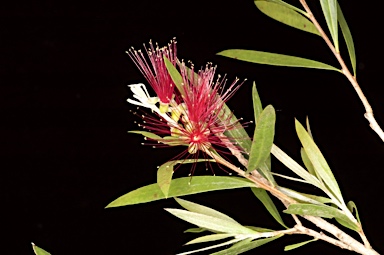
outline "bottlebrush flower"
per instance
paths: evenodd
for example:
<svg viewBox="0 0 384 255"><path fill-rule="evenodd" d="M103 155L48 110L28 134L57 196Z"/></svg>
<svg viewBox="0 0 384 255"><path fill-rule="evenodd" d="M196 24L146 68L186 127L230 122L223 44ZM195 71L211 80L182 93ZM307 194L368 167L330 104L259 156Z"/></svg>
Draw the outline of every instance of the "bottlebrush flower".
<svg viewBox="0 0 384 255"><path fill-rule="evenodd" d="M127 53L134 62L146 79L157 95L158 99L160 103L160 109L163 113L167 111L169 104L172 99L175 85L166 68L163 58L167 57L175 66L177 61L176 54L176 42L174 38L166 47L161 48L156 44L155 48L150 40L149 49L144 45L145 50L148 56L149 62L147 60L144 53L140 50L135 50L132 47Z"/></svg>
<svg viewBox="0 0 384 255"><path fill-rule="evenodd" d="M161 139L151 138L156 141L170 146L181 145L188 146L188 150L189 154L195 154L199 151L208 152L223 152L223 147L227 147L231 141L223 135L225 131L233 129L239 123L231 121L232 114L224 118L224 112L222 111L224 104L240 86L237 79L226 88L226 79L217 78L214 82L214 77L216 68L209 64L203 69L194 74L193 65L191 69L186 67L184 61L180 65L180 69L183 82L181 86L181 90L169 103L170 106L168 112L161 112L154 103L151 103L151 99L143 84L130 85L135 97L140 101L128 100L131 103L147 107L157 114L157 118L147 115L142 115L143 121L142 127L151 132L162 137Z"/></svg>

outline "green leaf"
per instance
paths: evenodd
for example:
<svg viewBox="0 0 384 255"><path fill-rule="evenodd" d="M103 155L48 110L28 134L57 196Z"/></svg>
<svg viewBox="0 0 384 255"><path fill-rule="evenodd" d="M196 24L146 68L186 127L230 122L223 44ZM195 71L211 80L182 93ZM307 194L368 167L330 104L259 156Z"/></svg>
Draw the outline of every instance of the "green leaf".
<svg viewBox="0 0 384 255"><path fill-rule="evenodd" d="M275 113L273 106L269 105L262 111L258 119L254 134L250 153L248 165L246 173L248 173L252 171L260 168L261 164L263 164L266 160L270 154L271 149L273 142L275 130L275 122L276 118ZM274 183L273 177L271 176L270 172L262 171L265 177L272 183Z"/></svg>
<svg viewBox="0 0 384 255"><path fill-rule="evenodd" d="M172 178L174 170L174 166L177 164L185 164L190 163L195 164L193 163L212 161L214 162L214 160L208 159L187 159L183 160L179 160L169 161L165 163L160 166L157 172L157 182L159 186L165 197L166 198L168 197L168 193Z"/></svg>
<svg viewBox="0 0 384 255"><path fill-rule="evenodd" d="M196 228L190 228L184 231L184 233L199 233L207 231L207 229L198 227Z"/></svg>
<svg viewBox="0 0 384 255"><path fill-rule="evenodd" d="M313 141L313 136L311 130L308 115L306 118L306 123L307 131L310 136L312 139Z"/></svg>
<svg viewBox="0 0 384 255"><path fill-rule="evenodd" d="M235 244L231 247L227 249L210 254L213 255L237 255L253 249L268 243L279 238L284 235L279 235L274 237L268 238L260 239L253 241L250 239L246 239L239 242Z"/></svg>
<svg viewBox="0 0 384 255"><path fill-rule="evenodd" d="M260 115L263 110L261 101L259 95L257 91L255 82L253 82L252 92L253 106L254 110L254 114L255 124L257 124L257 121Z"/></svg>
<svg viewBox="0 0 384 255"><path fill-rule="evenodd" d="M311 68L328 70L332 70L341 72L340 70L332 66L316 61L308 59L292 56L274 53L265 52L259 51L248 50L238 49L232 49L228 50L225 50L216 54L219 55L244 61L261 64L265 64L278 66L297 67Z"/></svg>
<svg viewBox="0 0 384 255"><path fill-rule="evenodd" d="M320 35L320 34L312 22L305 17L294 10L278 2L274 2L262 0L255 0L255 4L259 10L269 17L287 25L301 30L307 32L314 33L312 34Z"/></svg>
<svg viewBox="0 0 384 255"><path fill-rule="evenodd" d="M330 206L324 205L302 204L296 203L298 204L293 204L289 205L288 209L284 210L285 213L291 214L304 215L308 215L320 217L325 218L337 218L335 219L344 223L343 225L346 224L345 226L356 231L359 231L359 227L355 224L341 211L336 208Z"/></svg>
<svg viewBox="0 0 384 255"><path fill-rule="evenodd" d="M185 245L200 243L205 242L215 241L225 239L234 236L233 234L211 234L209 235L208 235L196 238L186 243Z"/></svg>
<svg viewBox="0 0 384 255"><path fill-rule="evenodd" d="M180 74L177 69L172 63L169 59L164 56L164 62L169 73L176 87L179 91L181 95L184 95L183 82L182 76Z"/></svg>
<svg viewBox="0 0 384 255"><path fill-rule="evenodd" d="M238 223L233 222L210 216L198 213L188 211L179 209L172 209L170 208L165 210L177 217L192 224L205 228L224 233L235 234L256 234L257 232L243 226Z"/></svg>
<svg viewBox="0 0 384 255"><path fill-rule="evenodd" d="M269 195L264 189L256 188L251 188L251 189L254 194L262 203L268 211L278 223L282 225L283 227L288 228L284 223L281 217L279 212L276 207Z"/></svg>
<svg viewBox="0 0 384 255"><path fill-rule="evenodd" d="M361 222L359 216L359 215L356 204L352 201L350 201L347 203L347 207L351 212L352 213L353 213L355 209L356 218L357 220L361 225Z"/></svg>
<svg viewBox="0 0 384 255"><path fill-rule="evenodd" d="M337 19L338 21L337 14L337 1L335 0L320 0L320 2L325 19L332 38L337 52L339 52L338 35L338 26Z"/></svg>
<svg viewBox="0 0 384 255"><path fill-rule="evenodd" d="M300 150L301 157L303 162L305 166L309 172L310 173L313 175L318 177L319 178L319 176L317 176L317 174L314 168L305 151L302 147Z"/></svg>
<svg viewBox="0 0 384 255"><path fill-rule="evenodd" d="M237 145L243 149L245 153L249 153L251 148L251 140L248 135L244 128L240 123L236 117L228 107L225 103L219 115L218 116L221 121L228 121L228 117L229 119L230 117L231 123L236 123L234 127L232 129L225 131L225 135L230 138L232 142L233 140Z"/></svg>
<svg viewBox="0 0 384 255"><path fill-rule="evenodd" d="M352 36L349 28L342 11L339 4L337 2L337 17L341 30L342 33L347 46L351 63L353 70L355 78L356 76L356 58L354 44Z"/></svg>
<svg viewBox="0 0 384 255"><path fill-rule="evenodd" d="M168 197L168 193L172 178L174 170L173 167L178 163L174 161L170 161L165 163L160 166L157 172L157 182L159 186L165 197L166 198Z"/></svg>
<svg viewBox="0 0 384 255"><path fill-rule="evenodd" d="M38 255L50 255L52 254L40 248L33 243L32 242L32 247L35 254Z"/></svg>
<svg viewBox="0 0 384 255"><path fill-rule="evenodd" d="M230 240L223 243L221 243L217 244L202 248L195 250L190 251L176 254L177 255L186 255L203 251L206 251L212 249L218 248L220 247L229 245L240 241L242 239L235 239L237 238Z"/></svg>
<svg viewBox="0 0 384 255"><path fill-rule="evenodd" d="M317 179L302 167L295 161L290 157L283 151L278 147L275 145L273 145L271 151L272 154L281 162L296 174L309 183L319 188L322 186L318 179Z"/></svg>
<svg viewBox="0 0 384 255"><path fill-rule="evenodd" d="M286 195L302 202L313 204L322 205L326 203L332 203L332 200L328 198L320 196L318 196L302 193L286 188L279 186L278 189L280 191Z"/></svg>
<svg viewBox="0 0 384 255"><path fill-rule="evenodd" d="M193 178L187 177L173 179L168 194L169 198L211 191L220 190L250 187L256 187L253 183L243 178L223 176L194 176ZM158 184L157 183L145 186L132 191L118 198L106 206L107 208L144 203L164 199L165 197Z"/></svg>
<svg viewBox="0 0 384 255"><path fill-rule="evenodd" d="M288 251L298 248L314 241L316 241L319 239L315 238L314 239L298 243L286 246L285 245L284 251Z"/></svg>
<svg viewBox="0 0 384 255"><path fill-rule="evenodd" d="M295 121L296 131L305 151L313 166L316 172L324 181L330 190L337 198L341 203L344 203L342 195L336 180L331 170L322 154L317 146L302 125L296 119Z"/></svg>
<svg viewBox="0 0 384 255"><path fill-rule="evenodd" d="M208 207L200 205L196 203L191 202L183 199L177 198L175 198L176 202L180 205L185 209L189 211L206 215L229 221L236 223L237 223L235 220L228 216L222 213Z"/></svg>
<svg viewBox="0 0 384 255"><path fill-rule="evenodd" d="M358 232L360 231L360 229L357 225L353 223L349 220L342 219L336 218L335 219L336 221L343 226L350 229L355 231Z"/></svg>
<svg viewBox="0 0 384 255"><path fill-rule="evenodd" d="M140 134L144 136L145 137L158 141L163 139L163 138L153 133L145 131L128 131L128 133Z"/></svg>
<svg viewBox="0 0 384 255"><path fill-rule="evenodd" d="M276 230L273 230L265 228L250 226L246 226L246 227L251 229L257 232L272 232Z"/></svg>

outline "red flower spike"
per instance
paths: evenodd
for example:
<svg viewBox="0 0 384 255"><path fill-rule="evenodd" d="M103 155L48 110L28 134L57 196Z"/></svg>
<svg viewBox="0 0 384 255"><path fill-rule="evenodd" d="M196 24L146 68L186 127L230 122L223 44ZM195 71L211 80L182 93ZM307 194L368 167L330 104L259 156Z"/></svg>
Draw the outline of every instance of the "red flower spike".
<svg viewBox="0 0 384 255"><path fill-rule="evenodd" d="M150 40L149 45L149 49L144 45L145 50L148 56L149 62L141 50L136 51L132 47L127 53L134 62L144 76L155 92L160 101L160 108L161 112L166 112L169 104L172 99L175 85L173 81L168 72L164 62L164 56L168 58L174 66L177 62L176 53L176 42L174 38L168 45L167 47L159 48L157 44L155 48Z"/></svg>
<svg viewBox="0 0 384 255"><path fill-rule="evenodd" d="M193 67L189 70L183 61L180 66L183 83L183 90L181 99L183 110L173 108L171 111L179 111L177 115L181 115L179 122L181 124L172 128L178 130L172 134L183 140L188 146L189 153L193 154L200 150L205 151L209 150L212 145L222 147L226 147L219 138L226 131L233 128L236 123L231 123L230 117L223 121L219 118L224 104L233 94L239 87L238 78L224 91L226 81L219 78L215 81L213 80L216 68L208 64L204 70L199 70L196 76Z"/></svg>

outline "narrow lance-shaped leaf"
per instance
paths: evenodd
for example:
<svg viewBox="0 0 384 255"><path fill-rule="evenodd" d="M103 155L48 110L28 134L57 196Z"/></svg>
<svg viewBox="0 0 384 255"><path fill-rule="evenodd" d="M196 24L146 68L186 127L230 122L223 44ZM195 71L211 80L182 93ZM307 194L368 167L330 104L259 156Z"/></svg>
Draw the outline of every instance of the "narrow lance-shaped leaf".
<svg viewBox="0 0 384 255"><path fill-rule="evenodd" d="M284 223L282 218L281 218L280 214L272 200L269 195L264 189L256 188L251 188L251 189L253 193L262 203L268 211L278 223L282 225L283 227L288 228Z"/></svg>
<svg viewBox="0 0 384 255"><path fill-rule="evenodd" d="M196 228L190 228L184 231L184 233L201 233L207 231L207 229L198 227Z"/></svg>
<svg viewBox="0 0 384 255"><path fill-rule="evenodd" d="M302 204L296 203L298 204L293 204L289 205L288 209L284 210L284 212L289 214L306 215L321 217L326 218L335 218L339 220L349 225L346 227L348 227L358 232L359 228L356 224L355 224L341 211L336 208L330 206L324 205Z"/></svg>
<svg viewBox="0 0 384 255"><path fill-rule="evenodd" d="M182 95L185 93L183 87L183 80L180 74L176 68L171 62L169 59L164 56L164 61L167 69L176 87L181 94Z"/></svg>
<svg viewBox="0 0 384 255"><path fill-rule="evenodd" d="M216 54L235 59L254 63L271 65L280 66L295 67L312 68L317 69L332 70L341 72L340 70L334 67L327 64L312 60L299 57L267 52L249 50L237 49L232 49L228 50L225 50Z"/></svg>
<svg viewBox="0 0 384 255"><path fill-rule="evenodd" d="M337 2L337 16L338 20L344 39L346 43L351 63L353 70L355 78L356 76L356 58L354 44L352 36L349 28L342 11L339 4Z"/></svg>
<svg viewBox="0 0 384 255"><path fill-rule="evenodd" d="M234 236L233 234L211 234L209 235L208 235L196 238L186 243L186 245L201 243L206 242L215 241L225 239Z"/></svg>
<svg viewBox="0 0 384 255"><path fill-rule="evenodd" d="M318 177L316 172L314 168L305 151L302 147L300 151L300 152L302 160L305 166L309 172L310 173L313 175Z"/></svg>
<svg viewBox="0 0 384 255"><path fill-rule="evenodd" d="M285 2L281 0L254 0L257 1L263 1L275 3L281 5L290 9L297 12L302 14L303 15L307 17L309 16L305 11L296 7Z"/></svg>
<svg viewBox="0 0 384 255"><path fill-rule="evenodd" d="M218 116L220 120L224 121L228 120L229 117L231 121L231 123L236 123L233 129L227 130L224 134L233 140L237 145L243 149L245 153L249 153L251 148L251 140L248 135L244 128L239 122L237 118L232 112L226 104L224 104L222 109L219 115Z"/></svg>
<svg viewBox="0 0 384 255"><path fill-rule="evenodd" d="M168 197L168 193L171 183L174 170L174 166L177 164L185 164L190 163L194 164L200 162L214 161L215 160L199 159L186 159L184 160L179 160L169 161L165 163L160 166L157 172L157 182L159 186L165 197L166 198Z"/></svg>
<svg viewBox="0 0 384 255"><path fill-rule="evenodd" d="M33 243L32 242L32 247L35 254L38 255L50 255L52 254L48 252L37 246Z"/></svg>
<svg viewBox="0 0 384 255"><path fill-rule="evenodd" d="M274 130L275 122L276 118L275 113L273 106L269 105L263 111L260 115L258 119L253 138L249 159L247 170L247 173L260 168L261 164L265 163L266 160L270 153L273 142L274 136ZM271 173L266 171L262 171L262 173L272 184L275 183Z"/></svg>
<svg viewBox="0 0 384 255"><path fill-rule="evenodd" d="M235 234L257 234L257 232L243 226L238 223L236 223L218 218L184 210L176 209L164 209L167 211L177 217L183 220L198 226L201 227L224 233Z"/></svg>
<svg viewBox="0 0 384 255"><path fill-rule="evenodd" d="M343 226L350 229L355 231L358 232L360 231L360 227L358 226L354 223L349 220L337 218L335 218L336 221Z"/></svg>
<svg viewBox="0 0 384 255"><path fill-rule="evenodd" d="M235 220L228 216L211 208L194 203L183 199L177 198L175 198L176 202L180 205L185 209L189 211L206 215L210 216L229 221L236 223L237 223Z"/></svg>
<svg viewBox="0 0 384 255"><path fill-rule="evenodd" d="M318 179L317 179L302 167L295 161L290 157L283 151L280 148L275 145L273 145L271 151L272 154L282 163L296 174L308 182L315 186L319 188L321 188L321 184Z"/></svg>
<svg viewBox="0 0 384 255"><path fill-rule="evenodd" d="M339 52L338 33L338 24L337 19L338 21L337 14L337 1L335 0L320 0L320 2L325 19L332 38L337 52Z"/></svg>
<svg viewBox="0 0 384 255"><path fill-rule="evenodd" d="M318 196L302 193L286 188L280 186L279 185L278 190L290 197L302 202L313 204L322 205L325 203L332 203L332 200L328 198L320 196Z"/></svg>
<svg viewBox="0 0 384 255"><path fill-rule="evenodd" d="M342 195L340 189L334 176L331 170L322 154L317 146L302 125L296 119L295 121L296 131L305 151L313 166L316 172L324 181L330 190L336 197L341 203L344 203Z"/></svg>
<svg viewBox="0 0 384 255"><path fill-rule="evenodd" d="M359 216L359 215L356 204L352 201L349 201L347 204L348 209L351 211L352 214L354 210L355 212L357 221L361 224L361 222Z"/></svg>
<svg viewBox="0 0 384 255"><path fill-rule="evenodd" d="M263 110L261 100L259 96L258 91L257 91L255 82L253 82L252 93L252 97L254 113L254 118L256 125L257 123L258 118Z"/></svg>
<svg viewBox="0 0 384 255"><path fill-rule="evenodd" d="M216 244L206 247L190 251L186 252L184 252L176 254L177 255L187 255L199 252L206 251L213 249L216 249L220 247L231 245L231 244L239 242L242 239L235 239L237 238L230 240L222 243Z"/></svg>
<svg viewBox="0 0 384 255"><path fill-rule="evenodd" d="M283 236L284 235L278 235L278 236L256 240L252 241L251 239L246 239L239 242L235 244L231 247L227 249L210 254L212 255L232 255L236 254L237 255L248 251L268 243L279 238Z"/></svg>
<svg viewBox="0 0 384 255"><path fill-rule="evenodd" d="M301 30L307 32L315 34L320 36L320 34L312 22L302 15L288 6L276 1L273 2L264 0L255 0L255 4L259 10L269 17L287 25Z"/></svg>
<svg viewBox="0 0 384 255"><path fill-rule="evenodd" d="M286 246L285 245L284 251L288 251L298 248L314 241L315 241L319 240L315 238L314 239L298 243Z"/></svg>
<svg viewBox="0 0 384 255"><path fill-rule="evenodd" d="M250 187L256 187L253 183L243 178L223 176L194 176L191 181L191 177L185 177L174 179L172 180L172 184L169 189L168 196L169 198L211 191L220 190ZM116 207L136 204L149 202L164 199L165 197L158 184L154 183L134 190L118 198L107 205L107 208L112 207Z"/></svg>

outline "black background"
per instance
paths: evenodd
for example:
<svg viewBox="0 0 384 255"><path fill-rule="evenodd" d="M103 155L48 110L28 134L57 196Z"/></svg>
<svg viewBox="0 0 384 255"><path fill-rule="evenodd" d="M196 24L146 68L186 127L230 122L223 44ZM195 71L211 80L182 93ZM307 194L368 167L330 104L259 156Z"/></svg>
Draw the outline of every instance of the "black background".
<svg viewBox="0 0 384 255"><path fill-rule="evenodd" d="M3 6L0 12L1 24L1 46L3 61L0 67L2 96L1 105L2 119L0 127L2 163L1 179L2 193L2 253L7 254L32 254L30 242L34 242L54 254L172 254L187 250L181 245L196 236L181 233L191 226L168 214L162 208L179 206L171 199L145 204L112 209L103 209L109 202L129 191L156 181L156 167L175 156L175 150L169 149L156 150L140 145L142 137L125 132L137 128L133 122L136 118L128 111L135 108L125 101L131 95L126 85L145 81L125 52L132 46L140 48L151 39L164 46L173 37L177 37L179 58L193 61L198 68L209 61L218 65L218 73L228 73L229 80L237 77L249 79L228 103L237 115L247 121L252 119L251 98L251 83L255 80L264 105L273 104L277 111L276 144L298 160L299 143L294 131L294 117L303 122L308 114L314 136L335 174L346 200L354 200L357 204L367 236L378 251L383 250L381 231L384 227L380 210L382 195L381 187L383 144L363 117L364 110L351 86L343 76L337 72L265 66L240 62L215 55L219 51L232 48L250 49L282 53L314 59L338 66L320 37L292 29L270 19L258 11L252 1L109 1L97 0L89 2L47 0L16 3L12 6ZM357 1L340 1L354 38L358 65L358 79L373 107L379 122L384 123L381 76L382 39L377 37L377 30L381 25L379 10ZM228 214L244 224L278 229L279 227L247 189L206 193L185 198L209 206ZM283 254L283 246L310 238L286 237L247 253ZM353 254L322 242L317 242L290 253L335 254ZM181 167L176 176L187 176L190 167ZM304 191L317 192L312 189L281 181ZM289 173L278 163L274 162L276 172ZM317 4L310 4L320 21L321 17ZM342 51L348 60L345 44L341 44ZM201 168L194 175L207 174ZM298 1L288 1L298 6Z"/></svg>

